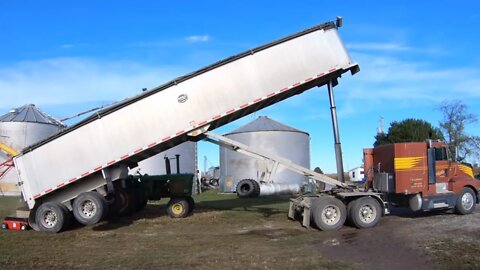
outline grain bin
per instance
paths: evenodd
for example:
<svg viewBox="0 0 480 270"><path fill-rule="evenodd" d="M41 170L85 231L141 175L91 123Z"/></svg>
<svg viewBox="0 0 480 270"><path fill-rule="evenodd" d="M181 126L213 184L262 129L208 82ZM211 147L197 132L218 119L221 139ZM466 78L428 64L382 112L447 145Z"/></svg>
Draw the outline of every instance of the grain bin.
<svg viewBox="0 0 480 270"><path fill-rule="evenodd" d="M0 144L5 146L18 152L28 146L36 143L56 133L65 127L64 124L38 109L34 104L28 104L12 110L6 114L0 116ZM15 169L11 169L0 178L0 195L16 195L20 194L20 190L17 185L17 179ZM8 154L3 151L0 154L0 164L4 162L10 158ZM0 172L4 172L5 168L0 168Z"/></svg>
<svg viewBox="0 0 480 270"><path fill-rule="evenodd" d="M265 116L261 116L257 119L225 135L226 137L263 151L288 159L297 164L309 168L310 166L310 139L308 133L285 125L271 119ZM220 187L223 192L232 192L236 191L237 184L244 179L253 179L257 181L262 179L262 173L269 164L236 152L224 148L220 148ZM293 172L280 165L272 177L275 185L275 194L282 193L282 187L287 188L286 192L293 191L298 191L300 187L304 185L307 180L306 177Z"/></svg>

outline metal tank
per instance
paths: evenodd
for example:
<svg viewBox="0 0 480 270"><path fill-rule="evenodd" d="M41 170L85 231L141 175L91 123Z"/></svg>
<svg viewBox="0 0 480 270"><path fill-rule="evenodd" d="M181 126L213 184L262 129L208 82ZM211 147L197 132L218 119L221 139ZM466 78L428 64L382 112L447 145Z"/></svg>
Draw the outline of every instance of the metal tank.
<svg viewBox="0 0 480 270"><path fill-rule="evenodd" d="M130 173L135 173L139 169L142 174L157 175L163 175L167 173L165 159L166 156L170 161L171 173L173 174L177 173L177 161L176 159L178 154L179 160L179 173L195 173L197 170L197 143L188 141L183 143L158 154L154 156L139 162L138 167L133 169Z"/></svg>
<svg viewBox="0 0 480 270"><path fill-rule="evenodd" d="M271 119L265 116L260 116L258 119L225 135L227 137L257 149L288 159L297 164L309 168L310 166L310 138L308 133L285 125ZM229 150L225 148L220 148L220 187L223 192L235 192L238 182L244 179L253 179L257 181L261 180L262 174L269 165L240 153ZM306 177L291 171L280 165L272 176L273 183L265 184L261 183L260 194L266 195L298 192L307 181Z"/></svg>
<svg viewBox="0 0 480 270"><path fill-rule="evenodd" d="M8 148L17 152L28 146L36 143L56 133L66 127L63 123L55 119L39 109L34 104L28 104L21 107L14 109L0 117L0 165L11 158L11 154L6 152ZM0 195L20 195L20 189L17 184L17 177L15 169L4 166L0 166Z"/></svg>

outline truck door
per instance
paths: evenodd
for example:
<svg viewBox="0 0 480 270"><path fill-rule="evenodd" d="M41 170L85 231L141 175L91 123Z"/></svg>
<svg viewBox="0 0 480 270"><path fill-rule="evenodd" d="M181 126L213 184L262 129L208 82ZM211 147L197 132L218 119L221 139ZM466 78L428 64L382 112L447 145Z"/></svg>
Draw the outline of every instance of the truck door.
<svg viewBox="0 0 480 270"><path fill-rule="evenodd" d="M435 148L436 172L435 172L437 180L437 182L448 182L449 177L450 165L451 162L448 159L447 151L445 147L440 147L442 148Z"/></svg>

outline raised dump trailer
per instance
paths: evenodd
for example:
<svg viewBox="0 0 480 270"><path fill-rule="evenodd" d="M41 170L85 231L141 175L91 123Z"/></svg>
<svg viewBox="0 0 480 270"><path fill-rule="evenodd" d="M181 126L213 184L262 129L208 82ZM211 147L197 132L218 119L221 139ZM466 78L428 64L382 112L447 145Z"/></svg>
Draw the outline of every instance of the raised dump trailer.
<svg viewBox="0 0 480 270"><path fill-rule="evenodd" d="M112 198L118 185L113 182L127 178L128 167L135 167L137 162L152 156L187 140L191 131L206 127L211 130L266 107L317 86L336 84L339 77L350 70L354 74L359 70L358 65L352 61L339 37L337 29L341 20L320 25L234 56L145 92L101 111L50 138L23 150L14 160L24 198L31 210L29 221L33 228L42 231L57 232L63 229L71 212L81 224L92 224L98 222L106 211L106 198Z"/></svg>

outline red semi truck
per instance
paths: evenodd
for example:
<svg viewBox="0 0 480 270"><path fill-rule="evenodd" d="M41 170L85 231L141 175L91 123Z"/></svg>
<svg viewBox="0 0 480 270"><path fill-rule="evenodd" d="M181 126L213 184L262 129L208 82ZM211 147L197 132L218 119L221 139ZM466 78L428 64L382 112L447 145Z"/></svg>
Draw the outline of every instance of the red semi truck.
<svg viewBox="0 0 480 270"><path fill-rule="evenodd" d="M372 149L364 149L365 170L367 179L367 188L383 193L386 201L393 205L407 206L414 211L427 211L437 209L453 209L460 214L468 214L474 211L476 203L478 203L478 191L480 187L480 180L474 178L473 170L471 165L454 161L445 143L428 141L427 142L399 143L379 146Z"/></svg>

